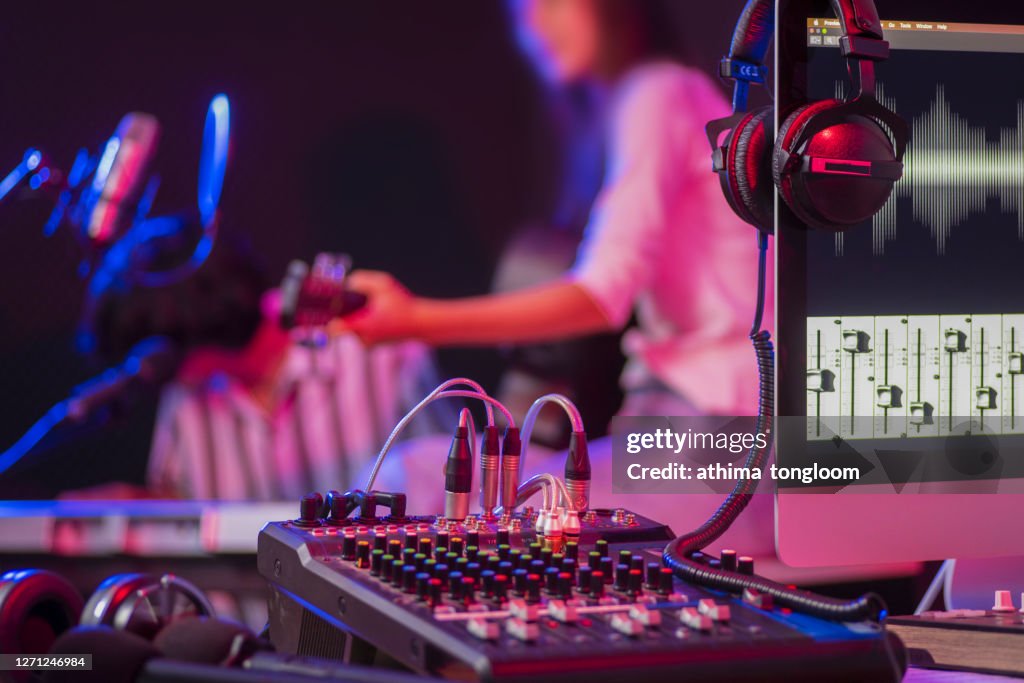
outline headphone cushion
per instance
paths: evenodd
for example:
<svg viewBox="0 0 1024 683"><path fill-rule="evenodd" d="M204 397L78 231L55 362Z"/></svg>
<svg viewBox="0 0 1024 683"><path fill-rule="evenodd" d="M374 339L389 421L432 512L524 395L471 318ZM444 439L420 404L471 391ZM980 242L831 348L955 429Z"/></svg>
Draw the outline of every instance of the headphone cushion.
<svg viewBox="0 0 1024 683"><path fill-rule="evenodd" d="M754 110L741 120L734 131L729 151L727 167L730 191L748 215L743 217L758 228L770 231L773 223L773 186L768 177L767 164L773 148L772 129L773 107L765 106Z"/></svg>
<svg viewBox="0 0 1024 683"><path fill-rule="evenodd" d="M789 155L793 152L792 146L796 140L800 139L800 134L805 128L808 121L814 116L828 109L841 104L838 100L828 99L796 107L784 120L779 129L772 157L772 172L774 183L788 203L789 185L788 181L783 175L783 167L785 163L785 158L781 151Z"/></svg>

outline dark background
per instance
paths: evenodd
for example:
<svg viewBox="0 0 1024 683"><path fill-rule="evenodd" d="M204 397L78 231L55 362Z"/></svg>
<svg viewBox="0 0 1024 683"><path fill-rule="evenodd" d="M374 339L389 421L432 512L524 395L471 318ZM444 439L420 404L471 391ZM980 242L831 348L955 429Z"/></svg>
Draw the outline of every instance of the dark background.
<svg viewBox="0 0 1024 683"><path fill-rule="evenodd" d="M233 153L224 208L227 228L248 235L276 279L290 259L330 250L352 253L357 266L392 270L415 292L442 297L486 292L503 245L518 226L549 216L557 199L560 174L558 136L550 121L546 94L516 45L500 0L365 0L361 1L276 3L204 2L105 4L93 2L8 3L0 20L0 170L14 167L28 146L40 146L57 165L69 163L79 146L96 150L127 111L155 113L165 131L157 164L163 181L153 214L177 210L194 204L200 135L206 106L213 95L225 91L232 101ZM45 201L6 201L0 207L0 450L8 446L53 403L96 370L73 350L74 334L84 282L75 272L81 255L69 233L44 238L41 227L52 205ZM1 497L51 497L59 490L115 480L142 481L155 402L150 399L110 429L27 462L0 482ZM741 0L712 3L670 0L672 12L698 65L710 71L725 50ZM449 350L442 354L443 373L469 374L492 387L502 368L496 351Z"/></svg>

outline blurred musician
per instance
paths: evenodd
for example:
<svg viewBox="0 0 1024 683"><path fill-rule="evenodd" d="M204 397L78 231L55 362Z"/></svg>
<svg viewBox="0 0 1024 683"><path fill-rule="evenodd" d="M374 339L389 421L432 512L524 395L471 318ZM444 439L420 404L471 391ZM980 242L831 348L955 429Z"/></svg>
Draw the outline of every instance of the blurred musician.
<svg viewBox="0 0 1024 683"><path fill-rule="evenodd" d="M349 487L357 470L378 451L396 421L438 383L429 348L418 343L389 343L368 350L353 335L333 337L324 349L299 345L277 324L275 297L266 275L244 243L223 233L204 265L183 280L164 286L147 286L132 275L140 270L157 271L172 267L185 249L194 247L187 235L196 231L187 219L161 218L170 225L154 226L154 237L141 246L119 245L110 250L91 282L85 322L96 358L108 363L119 358L139 340L155 335L168 336L183 348L184 356L174 382L163 389L146 477L150 495L204 499L251 500L293 500L307 491ZM442 407L410 425L411 433L450 432L454 413L441 413ZM92 496L138 494L121 485L93 491Z"/></svg>

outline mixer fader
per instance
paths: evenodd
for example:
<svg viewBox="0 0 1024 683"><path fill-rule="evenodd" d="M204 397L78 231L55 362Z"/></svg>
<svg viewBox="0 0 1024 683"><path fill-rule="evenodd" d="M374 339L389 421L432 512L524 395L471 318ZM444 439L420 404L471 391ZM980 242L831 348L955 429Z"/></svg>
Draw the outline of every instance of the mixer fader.
<svg viewBox="0 0 1024 683"><path fill-rule="evenodd" d="M954 435L983 432L993 434L1024 433L1024 407L1021 402L1024 356L1021 349L1021 331L1024 326L1024 314L961 314L945 315L810 317L807 326L807 430L809 439L848 438L907 438Z"/></svg>

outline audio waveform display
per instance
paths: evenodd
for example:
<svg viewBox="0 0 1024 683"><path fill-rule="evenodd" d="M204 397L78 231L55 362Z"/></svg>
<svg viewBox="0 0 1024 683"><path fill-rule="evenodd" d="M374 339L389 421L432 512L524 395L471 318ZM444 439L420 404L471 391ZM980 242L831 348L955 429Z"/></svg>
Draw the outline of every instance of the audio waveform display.
<svg viewBox="0 0 1024 683"><path fill-rule="evenodd" d="M944 86L938 83L934 97L927 111L910 120L911 137L904 163L904 173L885 206L872 220L874 254L883 255L887 244L896 238L898 220L897 203L905 197L911 201L913 221L929 228L939 256L945 254L951 233L975 214L985 214L990 198L998 199L1000 212L1007 215L1016 213L1019 240L1024 241L1024 100L1016 100L1015 126L999 128L998 137L990 137L986 126L974 126L954 109L947 99ZM895 111L899 111L896 98L887 96L883 84L879 82L876 92L877 101ZM836 256L843 254L843 234L836 234ZM837 82L835 88L836 98L844 98L845 83Z"/></svg>

